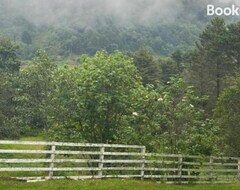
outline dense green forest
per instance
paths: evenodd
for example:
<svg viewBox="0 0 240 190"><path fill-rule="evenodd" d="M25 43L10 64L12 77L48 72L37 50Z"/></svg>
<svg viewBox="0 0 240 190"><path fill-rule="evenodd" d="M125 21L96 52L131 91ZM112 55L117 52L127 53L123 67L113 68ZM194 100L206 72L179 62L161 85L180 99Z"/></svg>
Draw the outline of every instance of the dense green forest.
<svg viewBox="0 0 240 190"><path fill-rule="evenodd" d="M44 136L45 140L84 142L136 144L146 145L149 151L169 153L179 153L209 155L217 155L224 154L236 156L240 156L240 136L239 132L240 110L239 96L240 92L240 23L235 18L207 17L204 12L206 3L183 0L173 4L181 10L164 20L166 12L161 13L154 20L149 12L139 19L139 15L125 18L107 11L103 12L94 9L94 20L88 17L82 20L78 18L84 13L72 15L71 21L62 19L68 19L67 15L52 18L47 14L49 23L42 20L34 19L30 12L28 16L19 11L13 12L16 8L8 5L7 1L1 0L0 5L1 12L0 35L0 139L16 139L22 136ZM141 1L142 6L147 6L146 1ZM30 7L26 7L19 10L23 11ZM152 18L144 20L145 16ZM190 10L187 15L185 10Z"/></svg>
<svg viewBox="0 0 240 190"><path fill-rule="evenodd" d="M86 54L93 55L99 50L104 49L109 52L116 50L120 50L125 52L132 51L136 51L143 46L150 49L155 53L159 55L169 56L177 49L184 50L193 46L204 26L211 18L207 17L205 11L207 2L193 2L190 0L183 0L179 1L173 0L169 2L165 0L161 3L154 0L147 1L143 0L137 1L135 0L130 3L123 2L119 4L115 5L107 0L105 0L101 3L95 1L71 0L66 3L65 1L53 1L49 2L41 1L29 2L26 0L22 3L12 0L12 6L9 1L1 0L0 3L1 12L0 31L3 36L8 36L18 44L22 48L18 51L23 59L31 59L38 49L44 49L52 56L58 57L60 60L66 57L73 56L73 59L80 54ZM36 8L42 11L39 13L33 12ZM66 6L70 13L65 13ZM115 6L119 6L117 13ZM167 8L167 13L162 9ZM105 7L104 2L109 4ZM131 12L127 9L134 10ZM85 7L88 11L84 10Z"/></svg>

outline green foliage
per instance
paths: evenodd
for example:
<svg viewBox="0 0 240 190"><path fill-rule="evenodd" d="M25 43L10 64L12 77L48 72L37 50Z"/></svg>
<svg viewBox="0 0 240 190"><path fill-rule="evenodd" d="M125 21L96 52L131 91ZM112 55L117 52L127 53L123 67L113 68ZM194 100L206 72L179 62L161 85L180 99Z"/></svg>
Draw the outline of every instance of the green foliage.
<svg viewBox="0 0 240 190"><path fill-rule="evenodd" d="M20 63L17 56L16 51L18 47L13 44L9 39L0 39L0 94L0 138L16 137L19 135L19 131L17 127L17 126L14 125L16 111L15 113L15 106L13 100L13 98L16 92L15 85L15 81L18 74Z"/></svg>
<svg viewBox="0 0 240 190"><path fill-rule="evenodd" d="M56 72L54 78L54 89L51 98L51 114L49 115L51 127L47 134L53 139L68 141L77 141L113 143L142 144L147 145L148 149L152 151L163 152L180 152L204 154L212 154L217 148L207 143L211 140L216 141L215 136L218 129L212 128L211 121L204 119L204 111L199 108L199 104L206 99L195 95L192 88L187 86L181 78L171 78L169 83L156 89L151 85L143 86L137 71L133 64L133 60L119 52L108 55L105 51L97 53L93 58L86 56L82 57L82 65L74 67L64 67Z"/></svg>
<svg viewBox="0 0 240 190"><path fill-rule="evenodd" d="M51 92L52 86L52 82L54 71L56 68L55 66L44 52L39 51L36 56L31 63L22 69L17 80L17 93L14 99L16 106L17 113L18 117L17 125L25 130L28 129L44 129L48 127L47 119L48 115L47 108L50 101L49 96Z"/></svg>
<svg viewBox="0 0 240 190"><path fill-rule="evenodd" d="M240 53L239 55L240 46L240 42L239 44L240 39L239 35L238 35L240 31L240 22L236 22L238 23L232 23L228 25L228 31L226 35L225 35L222 43L224 44L224 50L226 53L228 57L231 61L232 65L232 67L236 67L236 64L239 68L240 58ZM233 70L235 69L233 68L232 68Z"/></svg>
<svg viewBox="0 0 240 190"><path fill-rule="evenodd" d="M159 152L199 154L209 155L213 153L217 153L217 145L208 142L218 143L218 139L216 135L218 134L218 129L212 126L212 121L208 119L206 120L204 116L204 111L200 107L201 102L206 101L206 98L196 96L193 91L192 87L187 86L181 78L171 78L171 81L166 85L162 86L155 90L149 85L147 89L143 89L136 91L136 97L137 101L135 104L135 110L130 118L130 124L128 128L124 128L121 135L122 139L120 139L122 143L125 142L131 144L145 144L150 151Z"/></svg>
<svg viewBox="0 0 240 190"><path fill-rule="evenodd" d="M48 106L49 110L48 116L49 125L51 126L47 133L48 138L53 139L57 141L69 141L69 140L78 142L83 141L79 128L81 116L81 112L82 112L80 104L81 99L79 97L80 93L77 80L79 75L77 69L74 67L63 66L65 67L59 67L56 71L52 80L52 90L49 98L51 101Z"/></svg>
<svg viewBox="0 0 240 190"><path fill-rule="evenodd" d="M183 52L180 50L176 50L171 56L171 57L175 62L176 63L178 72L182 72L184 68L183 61Z"/></svg>
<svg viewBox="0 0 240 190"><path fill-rule="evenodd" d="M161 81L165 84L170 80L171 80L172 77L177 76L182 74L182 71L181 66L178 66L179 63L170 58L167 58L163 59L163 58L159 60L161 69L162 71Z"/></svg>
<svg viewBox="0 0 240 190"><path fill-rule="evenodd" d="M135 66L137 67L143 79L143 82L145 86L148 84L154 85L156 88L159 84L163 83L166 84L170 79L172 77L176 75L181 74L182 70L182 66L180 66L182 61L181 55L178 52L177 54L173 56L176 60L170 58L166 58L158 57L155 55L149 50L145 48L141 48L136 52L131 55L133 57Z"/></svg>
<svg viewBox="0 0 240 190"><path fill-rule="evenodd" d="M24 31L22 34L21 40L23 40L21 41L27 44L32 44L32 39L30 35L27 31Z"/></svg>
<svg viewBox="0 0 240 190"><path fill-rule="evenodd" d="M20 65L16 51L18 48L18 46L17 46L10 41L10 39L5 38L1 38L0 41L0 72L10 73L14 73L19 71Z"/></svg>
<svg viewBox="0 0 240 190"><path fill-rule="evenodd" d="M224 88L224 80L226 76L233 75L235 71L236 65L234 59L227 55L229 50L225 48L234 45L230 45L229 34L228 26L225 23L224 19L216 17L211 21L199 37L199 42L196 43L196 47L194 51L189 52L186 59L188 63L188 67L187 71L188 81L195 87L198 94L201 95L205 95L209 96L209 101L205 108L210 112L214 107L217 99L221 92Z"/></svg>
<svg viewBox="0 0 240 190"><path fill-rule="evenodd" d="M223 137L222 148L230 154L235 156L239 156L240 154L240 147L239 149L240 142L239 137L240 119L239 114L240 116L240 102L239 98L240 94L240 79L239 77L235 80L235 84L232 85L224 90L221 94L214 112L215 122L216 120L216 125L220 127L221 131L221 136Z"/></svg>
<svg viewBox="0 0 240 190"><path fill-rule="evenodd" d="M36 49L45 49L53 56L59 56L68 57L73 55L86 54L93 55L99 50L104 49L108 52L111 53L118 49L122 51L135 51L144 46L150 47L153 51L155 53L163 55L169 55L177 49L183 50L190 46L193 46L195 41L200 31L199 27L205 23L205 21L200 24L183 19L174 21L167 23L161 20L151 23L145 24L136 22L132 23L128 21L126 22L119 22L119 18L115 18L111 16L102 15L92 21L86 25L77 20L82 19L82 17L77 18L75 22L70 22L66 24L65 18L52 25L36 25L30 20L20 16L16 16L16 12L6 13L1 12L1 17L2 19L0 29L1 34L9 36L21 46L21 50L20 54L23 59L29 60L34 56L33 53Z"/></svg>
<svg viewBox="0 0 240 190"><path fill-rule="evenodd" d="M19 137L20 133L20 131L19 127L15 124L17 119L15 115L16 113L14 106L14 105L11 99L13 94L11 94L12 90L11 87L3 86L1 84L0 91L0 97L1 95L0 102L0 138L3 139L11 138L15 138ZM5 87L9 88L4 90L1 88L7 88Z"/></svg>
<svg viewBox="0 0 240 190"><path fill-rule="evenodd" d="M161 76L162 72L160 65L159 60L157 60L151 52L146 49L142 48L143 49L140 49L136 52L133 55L134 63L135 65L138 69L143 79L143 83L146 85L147 84L152 84L156 85L160 83Z"/></svg>
<svg viewBox="0 0 240 190"><path fill-rule="evenodd" d="M217 147L215 144L218 140L216 137L218 130L212 127L212 123L211 120L205 118L204 110L200 108L201 103L207 100L206 97L200 97L195 94L191 86L187 86L183 80L175 78L171 78L171 80L167 86L162 90L162 94L164 106L164 110L165 118L162 123L163 133L163 139L160 144L162 147L164 152L166 151L191 154L197 154L210 155L217 152ZM207 142L215 142L210 144Z"/></svg>
<svg viewBox="0 0 240 190"><path fill-rule="evenodd" d="M163 152L201 154L209 154L216 152L217 148L208 142L212 141L217 142L216 136L218 129L212 126L212 121L204 118L205 114L200 105L207 99L205 98L196 96L192 87L186 85L181 77L171 77L173 70L170 64L160 62L160 67L164 72L165 80L171 80L160 85L155 82L155 86L147 83L152 83L150 80L144 85L137 69L134 65L134 60L118 51L111 54L102 51L91 57L86 55L81 57L81 65L58 67L48 58L45 52L39 52L30 64L24 66L21 70L19 76L13 79L16 93L13 96L15 113L14 111L12 117L15 120L5 119L10 123L14 124L24 134L31 132L36 132L45 130L48 139L62 141L112 143L143 144L147 146L150 151ZM135 61L138 61L139 69L149 68L145 61L151 65L155 62L153 56L145 50L140 50L135 56ZM177 64L172 61L177 74ZM150 72L144 76L150 75Z"/></svg>
<svg viewBox="0 0 240 190"><path fill-rule="evenodd" d="M229 127L238 122L238 113L236 108L228 104L225 99L235 101L231 103L237 105L238 88L237 83L223 93L220 97L215 113L216 123L212 119L211 112L220 93L226 84L225 77L237 74L239 58L238 35L239 28L238 24L226 25L223 19L214 18L199 37L199 41L193 49L184 54L181 47L170 56L165 58L155 55L157 51L166 54L173 51L179 44L170 38L173 34L178 40L189 38L182 33L173 30L180 27L184 30L189 30L183 26L167 26L163 29L161 24L154 26L143 26L140 31L137 27L121 28L113 22L106 23L105 28L92 27L84 28L77 26L73 29L61 28L56 33L54 29L44 28L38 39L53 55L61 55L65 56L84 53L95 54L94 56L85 55L81 57L80 64L57 66L44 52L38 52L35 58L28 64L23 65L19 71L19 62L16 52L18 48L5 38L0 45L0 54L2 58L0 62L1 78L0 91L0 138L16 137L20 135L45 131L48 140L84 142L137 144L146 145L149 151L160 152L212 155L219 153L219 142L224 139L224 144L231 154L239 154L234 147L238 145L237 125ZM36 46L36 40L31 29L29 29L32 39L31 43L26 34L21 45L25 50L19 52L25 54L33 51ZM129 53L131 57L125 55L115 49L133 50L137 52ZM96 51L103 47L108 51ZM146 37L150 32L153 38ZM122 34L115 39L116 33ZM148 46L140 50L139 46ZM229 139L236 139L233 144ZM172 45L166 45L166 41ZM182 79L183 73L186 78ZM115 52L110 54L106 52ZM107 38L104 34L108 34Z"/></svg>
<svg viewBox="0 0 240 190"><path fill-rule="evenodd" d="M142 47L150 47L153 51L155 53L163 55L168 55L172 53L177 49L183 49L189 46L193 46L194 42L197 38L197 36L200 32L197 26L183 23L180 24L176 23L163 24L163 23L145 25L139 24L119 23L115 18L101 18L99 23L93 23L89 26L83 26L79 24L75 24L68 27L46 27L46 30L41 30L41 33L37 35L36 39L40 38L42 42L37 44L49 49L51 54L64 56L65 57L72 55L85 54L94 55L98 50L104 49L110 53L111 53L118 49L122 51L136 51Z"/></svg>
<svg viewBox="0 0 240 190"><path fill-rule="evenodd" d="M116 140L115 136L118 130L124 126L125 115L131 114L131 98L133 91L141 86L141 80L134 65L132 60L118 51L109 55L103 51L98 53L92 58L86 56L82 58L82 64L78 67L70 70L60 71L57 75L57 88L55 89L54 102L56 101L56 107L60 107L56 110L65 110L63 113L70 111L71 114L66 113L63 117L64 121L58 119L62 112L54 112L55 123L52 129L53 133L58 133L53 136L64 135L68 135L59 131L59 135L57 129L63 127L63 131L65 127L75 128L75 127L84 140L90 142L112 142ZM62 106L59 106L59 100L62 100Z"/></svg>

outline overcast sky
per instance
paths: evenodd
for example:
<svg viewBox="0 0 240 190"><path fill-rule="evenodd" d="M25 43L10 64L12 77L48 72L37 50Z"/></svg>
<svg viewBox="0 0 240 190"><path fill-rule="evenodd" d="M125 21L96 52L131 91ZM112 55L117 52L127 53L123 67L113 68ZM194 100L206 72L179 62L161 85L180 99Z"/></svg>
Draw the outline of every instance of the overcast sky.
<svg viewBox="0 0 240 190"><path fill-rule="evenodd" d="M59 20L66 20L66 22L73 22L76 20L81 20L82 22L89 23L100 15L108 15L115 16L123 20L129 20L134 19L140 22L146 22L159 19L172 19L176 18L183 9L184 6L182 2L184 1L193 2L200 4L206 4L207 0L0 0L0 11L4 10L8 13L15 14L15 16L23 16L34 22L36 24L48 23L49 24L56 22L59 22ZM227 2L232 0L219 0L218 2L222 1ZM217 0L213 0L212 2Z"/></svg>

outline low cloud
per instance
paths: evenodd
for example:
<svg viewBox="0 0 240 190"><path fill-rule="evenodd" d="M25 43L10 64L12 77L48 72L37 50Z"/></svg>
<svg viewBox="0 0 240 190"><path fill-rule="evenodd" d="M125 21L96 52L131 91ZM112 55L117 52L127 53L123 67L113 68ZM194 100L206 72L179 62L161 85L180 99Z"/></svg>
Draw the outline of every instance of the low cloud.
<svg viewBox="0 0 240 190"><path fill-rule="evenodd" d="M115 17L122 21L133 21L137 22L144 23L152 22L160 20L173 20L181 15L181 13L188 14L188 13L184 11L191 11L189 10L183 9L190 5L194 4L198 6L204 5L209 2L216 3L221 1L213 1L203 0L199 1L191 0L0 0L0 11L4 10L7 14L11 14L17 17L22 16L35 23L36 24L52 24L61 22L67 24L69 23L80 22L83 24L88 25L92 23L96 19L102 16L109 16ZM224 0L223 3L229 2L229 0Z"/></svg>

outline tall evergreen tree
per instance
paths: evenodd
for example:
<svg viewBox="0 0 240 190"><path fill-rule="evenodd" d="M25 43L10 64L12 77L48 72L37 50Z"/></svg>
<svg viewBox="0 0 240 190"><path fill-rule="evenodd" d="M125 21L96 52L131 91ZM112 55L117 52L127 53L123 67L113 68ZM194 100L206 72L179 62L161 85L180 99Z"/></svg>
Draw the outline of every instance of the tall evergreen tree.
<svg viewBox="0 0 240 190"><path fill-rule="evenodd" d="M150 51L144 48L140 49L138 51L133 54L134 62L135 65L138 69L143 79L143 83L146 85L147 84L151 84L155 85L159 83L160 83L162 71L160 65L159 60L156 59Z"/></svg>
<svg viewBox="0 0 240 190"><path fill-rule="evenodd" d="M210 97L208 107L211 110L215 104L216 101L219 96L221 91L224 87L224 77L229 74L229 70L231 69L230 60L227 56L225 49L224 39L226 38L227 32L227 27L223 19L217 17L212 20L207 26L206 28L199 37L199 41L196 43L196 47L194 51L190 53L187 59L188 63L188 79L195 87L198 93L202 95L206 95Z"/></svg>

